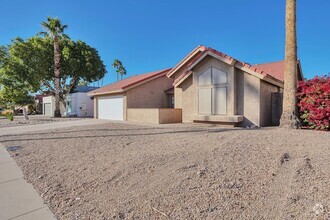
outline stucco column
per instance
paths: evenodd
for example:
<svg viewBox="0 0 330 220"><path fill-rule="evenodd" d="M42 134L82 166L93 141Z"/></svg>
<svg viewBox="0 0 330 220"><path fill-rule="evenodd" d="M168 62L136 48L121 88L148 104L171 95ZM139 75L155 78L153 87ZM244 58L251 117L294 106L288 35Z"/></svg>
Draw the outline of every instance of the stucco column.
<svg viewBox="0 0 330 220"><path fill-rule="evenodd" d="M228 75L227 92L227 115L231 116L236 114L236 90L235 77L236 79L235 72L235 68L234 66L230 66Z"/></svg>
<svg viewBox="0 0 330 220"><path fill-rule="evenodd" d="M94 119L95 119L99 118L97 117L98 113L98 108L97 110L98 102L97 104L98 100L98 99L95 95L94 97L94 103L93 101L94 105Z"/></svg>

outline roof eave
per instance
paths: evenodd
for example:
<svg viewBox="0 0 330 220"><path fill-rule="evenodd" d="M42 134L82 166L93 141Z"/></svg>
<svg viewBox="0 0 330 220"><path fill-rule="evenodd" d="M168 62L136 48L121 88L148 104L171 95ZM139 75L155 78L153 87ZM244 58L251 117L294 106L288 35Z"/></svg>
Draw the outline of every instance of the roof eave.
<svg viewBox="0 0 330 220"><path fill-rule="evenodd" d="M265 81L269 83L277 86L281 88L284 88L284 82L273 77L269 75L267 75L262 79Z"/></svg>
<svg viewBox="0 0 330 220"><path fill-rule="evenodd" d="M266 76L261 73L259 73L255 71L254 71L249 68L245 66L240 62L236 62L235 65L235 67L254 76L260 79L264 79L265 77Z"/></svg>
<svg viewBox="0 0 330 220"><path fill-rule="evenodd" d="M98 93L87 93L88 96L95 96L104 95L111 94L122 93L126 91L127 90L121 89L119 90L110 91Z"/></svg>
<svg viewBox="0 0 330 220"><path fill-rule="evenodd" d="M203 51L207 48L204 46L199 46L197 47L190 53L185 57L170 71L165 75L169 78L174 75L174 73L180 69L180 68L186 64L186 63L190 58L195 56L198 52Z"/></svg>
<svg viewBox="0 0 330 220"><path fill-rule="evenodd" d="M146 83L150 81L166 75L167 71L171 70L170 69L170 68L159 72L159 73L155 75L145 79L139 81L123 87L120 89L112 91L103 92L97 93L99 92L93 93L87 93L88 97L89 96L112 94L121 93L126 92L126 91L136 87L142 84Z"/></svg>
<svg viewBox="0 0 330 220"><path fill-rule="evenodd" d="M230 59L222 57L216 54L211 51L208 51L203 55L201 57L188 67L188 71L190 71L189 73L177 82L174 83L174 86L177 87L189 77L192 73L192 69L207 56L211 56L215 58L239 69L256 77L260 79L282 88L283 88L284 84L282 81L275 78L271 76L263 71L259 72L255 70L251 69L251 66L247 67L246 64L236 60L237 59Z"/></svg>
<svg viewBox="0 0 330 220"><path fill-rule="evenodd" d="M161 77L166 76L168 70L169 69L165 70L156 75L153 76L148 78L136 83L123 87L124 90L126 91L141 85L153 80Z"/></svg>
<svg viewBox="0 0 330 220"><path fill-rule="evenodd" d="M235 64L236 60L234 59L227 59L220 56L216 54L211 51L208 51L198 59L191 65L188 68L188 70L191 70L200 62L207 56L211 56L214 57L214 58L224 62L231 66Z"/></svg>
<svg viewBox="0 0 330 220"><path fill-rule="evenodd" d="M192 75L193 72L191 71L189 71L185 76L178 81L176 82L174 82L173 86L176 87L177 87L185 81L188 77Z"/></svg>

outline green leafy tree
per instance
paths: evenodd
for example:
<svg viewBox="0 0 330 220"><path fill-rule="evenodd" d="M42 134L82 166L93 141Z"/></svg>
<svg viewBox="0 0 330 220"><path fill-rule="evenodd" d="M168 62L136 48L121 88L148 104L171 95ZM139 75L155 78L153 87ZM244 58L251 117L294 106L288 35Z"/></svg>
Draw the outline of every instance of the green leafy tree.
<svg viewBox="0 0 330 220"><path fill-rule="evenodd" d="M53 94L56 94L56 83L58 78L61 83L59 85L59 100L65 104L65 97L73 88L77 86L80 81L84 81L88 83L100 80L106 73L106 69L96 49L91 47L82 41L75 42L68 38L60 38L60 51L61 67L59 77L61 78L54 77L54 69L53 54L54 50L53 43L53 39L47 36L43 37L35 36L24 41L22 38L16 38L7 48L7 54L3 64L0 68L0 78L3 82L9 79L28 86L29 92L48 91Z"/></svg>
<svg viewBox="0 0 330 220"><path fill-rule="evenodd" d="M10 64L9 59L9 54L8 47L2 46L0 48L0 103L6 106L18 106L16 105L22 106L34 103L33 102L33 98L30 94L30 87L27 83L23 81L16 75L5 71L4 67Z"/></svg>
<svg viewBox="0 0 330 220"><path fill-rule="evenodd" d="M67 25L63 25L59 19L57 18L48 17L46 22L41 23L44 28L47 31L42 33L53 38L54 48L54 59L55 87L55 109L54 116L57 117L61 117L60 108L60 95L59 97L60 89L60 57L61 51L60 53L59 38L62 34L63 36L64 30L68 27Z"/></svg>
<svg viewBox="0 0 330 220"><path fill-rule="evenodd" d="M120 74L121 78L122 79L123 79L123 75L126 75L127 72L121 61L117 59L115 59L112 65L116 70L117 77L117 81L118 81L118 77Z"/></svg>
<svg viewBox="0 0 330 220"><path fill-rule="evenodd" d="M3 64L8 52L7 53L7 48L4 46L0 46L0 69L3 65Z"/></svg>
<svg viewBox="0 0 330 220"><path fill-rule="evenodd" d="M22 87L22 84L20 87L16 87L12 86L12 87L7 86L3 86L3 87L0 92L0 98L3 103L9 106L23 106L34 103L33 98L33 97L29 92L28 87Z"/></svg>

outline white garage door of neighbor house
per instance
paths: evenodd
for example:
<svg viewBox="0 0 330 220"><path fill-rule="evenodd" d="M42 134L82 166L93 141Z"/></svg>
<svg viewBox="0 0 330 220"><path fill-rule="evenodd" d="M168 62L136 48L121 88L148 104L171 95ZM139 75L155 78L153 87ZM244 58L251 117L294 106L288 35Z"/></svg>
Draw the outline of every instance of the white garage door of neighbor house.
<svg viewBox="0 0 330 220"><path fill-rule="evenodd" d="M121 96L118 96L114 97L109 97L99 98L98 101L98 118L101 119L119 120L123 120L123 97Z"/></svg>
<svg viewBox="0 0 330 220"><path fill-rule="evenodd" d="M51 115L51 103L44 103L44 115Z"/></svg>

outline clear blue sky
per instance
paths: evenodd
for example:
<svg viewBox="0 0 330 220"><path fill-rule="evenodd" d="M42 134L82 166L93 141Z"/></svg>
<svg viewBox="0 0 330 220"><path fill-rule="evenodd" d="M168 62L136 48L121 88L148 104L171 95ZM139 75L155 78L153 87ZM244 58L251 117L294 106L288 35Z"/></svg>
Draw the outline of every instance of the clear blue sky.
<svg viewBox="0 0 330 220"><path fill-rule="evenodd" d="M196 46L201 44L212 47L238 59L253 64L280 60L284 59L284 26L285 0L229 0L116 0L58 0L54 1L46 0L0 0L0 45L8 44L16 36L24 38L30 37L42 30L40 23L45 20L48 16L59 17L63 23L70 26L66 33L74 40L81 39L97 49L107 67L108 73L104 80L104 85L114 81L116 77L111 64L116 57L121 60L128 71L128 76L165 68L173 66ZM298 55L301 60L304 74L307 78L330 72L330 18L329 14L330 0L298 0L297 12L298 16Z"/></svg>

